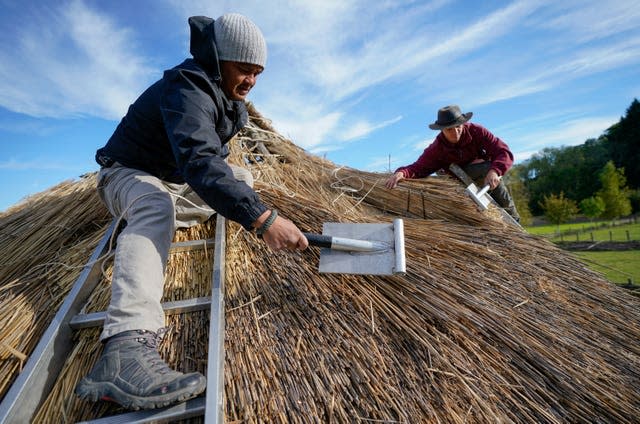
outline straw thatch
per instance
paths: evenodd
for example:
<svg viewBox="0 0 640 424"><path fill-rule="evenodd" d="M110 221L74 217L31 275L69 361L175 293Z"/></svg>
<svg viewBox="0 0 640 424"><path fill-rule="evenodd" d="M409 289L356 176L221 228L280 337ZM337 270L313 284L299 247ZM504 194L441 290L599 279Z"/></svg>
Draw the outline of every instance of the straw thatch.
<svg viewBox="0 0 640 424"><path fill-rule="evenodd" d="M576 259L547 242L504 223L494 209L481 214L456 182L446 177L406 182L393 191L382 188L386 175L341 168L301 150L275 132L254 109L251 124L235 141L232 161L246 164L256 176L256 188L263 198L306 231L321 232L322 222L390 222L397 214L405 217L407 275L386 277L318 274L319 252L314 247L304 252L270 252L262 242L233 223L228 223L226 265L225 413L227 422L316 422L489 423L635 422L640 413L640 301L582 266ZM78 182L65 183L29 200L0 216L0 252L5 259L0 269L0 391L4 394L110 221L93 191L93 175ZM107 404L91 407L74 397L73 388L99 356L98 329L77 331L77 343L48 399L39 412L36 422L69 422L113 414L118 408ZM181 371L206 370L208 313L196 312L166 317L170 331L160 348L166 360ZM209 295L212 251L172 253L167 270L165 301ZM87 305L87 312L104 310L108 304L110 267ZM176 241L214 237L214 224L210 222L176 234Z"/></svg>

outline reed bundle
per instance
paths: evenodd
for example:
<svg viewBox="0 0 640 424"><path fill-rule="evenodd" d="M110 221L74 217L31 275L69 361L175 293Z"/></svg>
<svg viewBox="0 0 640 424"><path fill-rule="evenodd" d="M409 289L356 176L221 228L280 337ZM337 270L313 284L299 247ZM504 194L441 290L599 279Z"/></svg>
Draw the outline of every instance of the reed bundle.
<svg viewBox="0 0 640 424"><path fill-rule="evenodd" d="M640 336L638 299L582 266L576 259L545 241L503 224L497 216L478 212L460 187L447 178L410 181L394 191L381 188L385 175L340 168L327 161L308 154L279 135L254 109L251 124L236 140L231 161L248 165L256 178L256 187L263 199L306 231L320 232L323 222L388 222L397 215L405 216L407 275L381 277L317 273L319 251L313 247L304 252L270 252L262 242L233 223L228 223L226 263L225 412L227 422L260 423L359 422L416 423L509 422L526 423L601 422L632 423L640 414ZM113 414L118 409L105 403L96 407L76 399L72 389L99 356L98 329L77 331L77 345L35 422L69 422ZM161 347L163 356L178 370L206 372L208 312L166 316L170 330ZM164 300L174 300L210 294L211 251L172 253L167 269ZM105 310L109 299L109 269L88 303L87 311ZM215 225L209 223L176 233L176 241L213 238ZM40 236L42 245L54 245L54 234ZM104 228L96 225L96 235Z"/></svg>

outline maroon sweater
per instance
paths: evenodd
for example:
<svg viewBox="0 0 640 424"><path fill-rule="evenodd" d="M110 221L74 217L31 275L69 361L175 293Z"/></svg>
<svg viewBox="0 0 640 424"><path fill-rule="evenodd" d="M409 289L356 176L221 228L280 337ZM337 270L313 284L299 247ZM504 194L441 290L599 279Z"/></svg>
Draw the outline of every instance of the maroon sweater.
<svg viewBox="0 0 640 424"><path fill-rule="evenodd" d="M491 168L501 176L505 174L512 165L514 158L512 153L505 143L481 125L467 122L463 126L463 131L458 143L453 144L447 141L444 135L441 131L432 144L430 144L413 164L399 168L394 172L402 172L406 178L423 178L441 169L449 172L448 168L451 163L455 163L463 167L477 159L487 160L492 162Z"/></svg>

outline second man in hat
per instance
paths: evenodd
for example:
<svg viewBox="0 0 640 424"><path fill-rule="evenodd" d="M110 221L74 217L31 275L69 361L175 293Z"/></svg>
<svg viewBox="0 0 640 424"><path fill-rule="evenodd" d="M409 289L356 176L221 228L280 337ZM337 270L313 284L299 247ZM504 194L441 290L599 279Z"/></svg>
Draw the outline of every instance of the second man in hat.
<svg viewBox="0 0 640 424"><path fill-rule="evenodd" d="M518 222L520 218L512 198L501 178L512 166L514 158L512 153L507 145L483 126L468 122L472 116L472 112L462 113L458 105L450 105L439 109L437 119L434 123L428 126L432 129L441 131L432 144L427 147L419 158L412 164L398 168L386 181L386 188L395 188L400 181L409 178L424 178L437 171L442 170L448 171L450 165L454 163L460 166L475 181L490 185L490 193L497 203L507 211Z"/></svg>

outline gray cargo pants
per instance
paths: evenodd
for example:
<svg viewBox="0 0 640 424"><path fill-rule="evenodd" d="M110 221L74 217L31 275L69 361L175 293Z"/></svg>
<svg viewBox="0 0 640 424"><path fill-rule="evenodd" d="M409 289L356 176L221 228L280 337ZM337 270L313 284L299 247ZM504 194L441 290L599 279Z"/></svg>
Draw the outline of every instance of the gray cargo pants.
<svg viewBox="0 0 640 424"><path fill-rule="evenodd" d="M127 224L118 237L115 252L111 290L112 294L100 340L103 340L124 331L141 329L156 332L165 325L164 313L160 302L163 294L165 269L169 251L176 229L188 227L204 222L215 213L187 184L168 183L142 171L125 167L116 163L111 167L101 169L98 175L98 191L101 198L114 217L122 217ZM239 167L231 166L235 177L252 187L253 177L249 171Z"/></svg>
<svg viewBox="0 0 640 424"><path fill-rule="evenodd" d="M494 190L489 191L489 193L498 204L518 222L519 222L520 218L513 200L505 184L501 180L499 184ZM476 163L467 165L463 169L474 182L479 189L484 186L484 179L491 167L491 161L486 161L484 162Z"/></svg>

